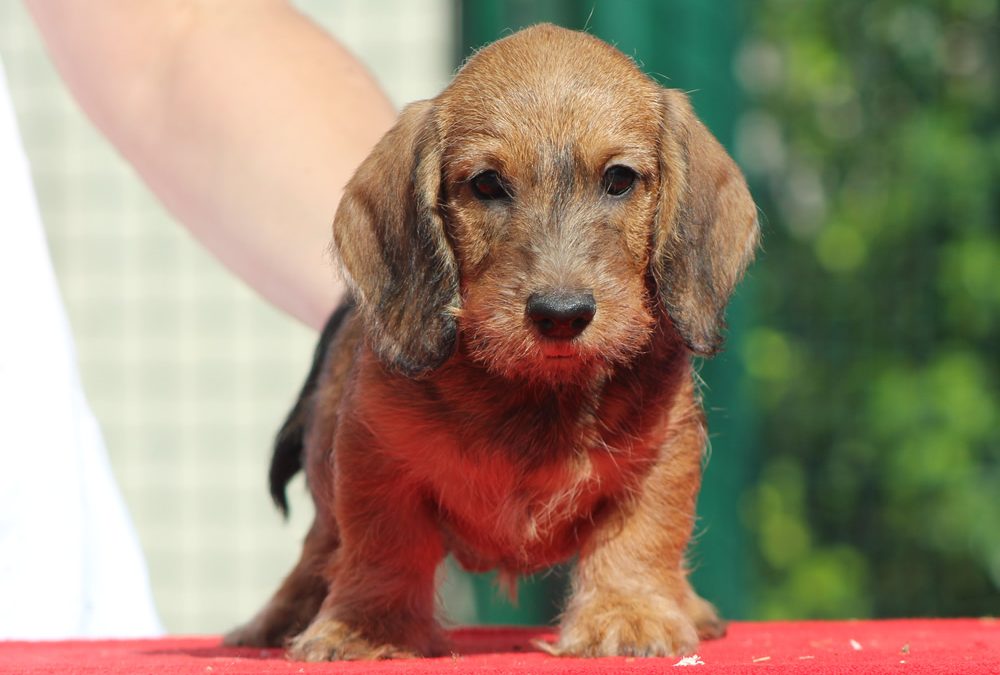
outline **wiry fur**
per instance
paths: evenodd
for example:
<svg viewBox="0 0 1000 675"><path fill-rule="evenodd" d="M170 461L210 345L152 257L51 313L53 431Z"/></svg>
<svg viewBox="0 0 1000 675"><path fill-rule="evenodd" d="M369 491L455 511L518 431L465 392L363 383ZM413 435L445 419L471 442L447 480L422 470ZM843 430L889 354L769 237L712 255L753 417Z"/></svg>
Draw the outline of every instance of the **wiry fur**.
<svg viewBox="0 0 1000 675"><path fill-rule="evenodd" d="M445 644L434 615L434 570L448 551L468 568L522 575L579 554L558 642L547 649L565 655L664 655L690 652L700 637L721 635L724 624L688 584L684 553L691 533L706 436L691 369L691 352L708 354L719 348L723 309L757 242L755 209L739 170L693 114L683 93L662 90L622 54L591 36L542 25L518 33L478 52L439 97L410 106L350 182L334 223L334 241L357 304L331 339L300 430L308 483L318 513L299 562L270 602L252 621L226 637L229 644L276 645L290 638L290 657L307 660L376 658L441 653ZM540 292L591 292L598 308L587 328L571 339L547 339L526 314L527 297ZM511 197L483 202L471 190L471 179L488 169L501 175ZM638 176L630 192L616 198L605 193L601 176L612 165L628 166Z"/></svg>

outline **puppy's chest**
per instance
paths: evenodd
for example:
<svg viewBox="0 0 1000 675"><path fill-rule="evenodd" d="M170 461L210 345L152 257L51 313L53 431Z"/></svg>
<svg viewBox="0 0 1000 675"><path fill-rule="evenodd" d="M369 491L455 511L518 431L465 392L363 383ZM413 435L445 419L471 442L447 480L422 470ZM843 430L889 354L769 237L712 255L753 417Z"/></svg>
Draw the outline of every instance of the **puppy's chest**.
<svg viewBox="0 0 1000 675"><path fill-rule="evenodd" d="M619 498L632 473L632 462L623 458L619 464L603 449L561 451L566 455L533 465L518 460L510 447L482 447L473 453L457 444L449 448L442 447L441 470L428 477L429 498L433 501L447 544L466 568L477 570L499 568L513 572L527 573L572 556L579 548L612 500Z"/></svg>
<svg viewBox="0 0 1000 675"><path fill-rule="evenodd" d="M684 389L681 408L691 403L690 386L681 387L688 364L682 353L668 350L664 356L652 348L649 354L626 369L576 389L540 392L494 377L459 359L422 380L386 376L373 360L360 370L345 408L367 428L373 444L370 451L380 454L406 484L419 488L438 519L445 541L467 568L527 572L574 556L603 518L642 484L643 479L656 463L675 417L678 390Z"/></svg>
<svg viewBox="0 0 1000 675"><path fill-rule="evenodd" d="M468 410L439 401L432 406L407 406L385 432L392 451L423 488L437 515L446 543L466 568L481 570L499 568L514 572L528 572L570 557L577 551L610 504L619 499L649 465L656 444L631 441L626 445L601 429L603 420L575 405Z"/></svg>

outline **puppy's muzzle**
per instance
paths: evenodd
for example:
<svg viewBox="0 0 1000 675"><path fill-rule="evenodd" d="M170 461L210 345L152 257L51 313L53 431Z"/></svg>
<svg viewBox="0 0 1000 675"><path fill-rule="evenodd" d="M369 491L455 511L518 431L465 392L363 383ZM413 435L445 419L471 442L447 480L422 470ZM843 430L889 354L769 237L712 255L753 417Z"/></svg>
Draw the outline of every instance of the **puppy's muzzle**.
<svg viewBox="0 0 1000 675"><path fill-rule="evenodd" d="M569 340L579 335L592 321L597 309L594 297L591 292L546 292L532 294L528 299L526 307L527 315L542 336L550 339Z"/></svg>

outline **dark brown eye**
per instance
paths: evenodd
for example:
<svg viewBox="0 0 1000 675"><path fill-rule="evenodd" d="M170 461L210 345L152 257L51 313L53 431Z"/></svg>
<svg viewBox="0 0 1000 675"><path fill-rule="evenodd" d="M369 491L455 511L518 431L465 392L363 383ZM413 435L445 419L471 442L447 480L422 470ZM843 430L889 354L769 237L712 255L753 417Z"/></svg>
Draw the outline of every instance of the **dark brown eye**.
<svg viewBox="0 0 1000 675"><path fill-rule="evenodd" d="M492 170L488 170L478 174L471 179L470 183L473 194L480 200L488 201L509 198L509 194L506 189L497 172Z"/></svg>
<svg viewBox="0 0 1000 675"><path fill-rule="evenodd" d="M603 179L603 187L606 193L612 196L621 196L627 193L632 188L637 177L636 173L631 169L627 167L619 165L615 165L606 170Z"/></svg>

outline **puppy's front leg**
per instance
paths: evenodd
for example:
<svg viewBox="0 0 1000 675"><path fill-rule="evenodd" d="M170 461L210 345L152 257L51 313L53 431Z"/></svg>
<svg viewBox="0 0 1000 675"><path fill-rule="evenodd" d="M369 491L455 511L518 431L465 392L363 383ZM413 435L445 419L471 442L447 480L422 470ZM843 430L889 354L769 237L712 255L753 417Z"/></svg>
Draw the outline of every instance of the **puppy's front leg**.
<svg viewBox="0 0 1000 675"><path fill-rule="evenodd" d="M442 651L443 641L434 616L434 572L444 553L441 538L429 509L418 489L380 463L380 455L364 445L362 451L341 434L336 461L336 515L342 540L327 571L329 592L313 622L290 645L289 658L308 661L376 659L438 654Z"/></svg>
<svg viewBox="0 0 1000 675"><path fill-rule="evenodd" d="M703 437L700 416L695 416L667 442L656 465L640 487L629 497L621 501L588 542L574 572L571 596L562 620L560 639L553 649L556 654L582 656L661 656L687 654L694 650L700 637L717 637L725 632L711 605L696 595L687 580L683 558L693 525L695 500L700 481Z"/></svg>

